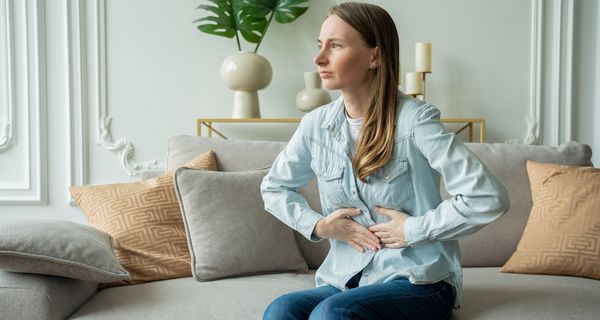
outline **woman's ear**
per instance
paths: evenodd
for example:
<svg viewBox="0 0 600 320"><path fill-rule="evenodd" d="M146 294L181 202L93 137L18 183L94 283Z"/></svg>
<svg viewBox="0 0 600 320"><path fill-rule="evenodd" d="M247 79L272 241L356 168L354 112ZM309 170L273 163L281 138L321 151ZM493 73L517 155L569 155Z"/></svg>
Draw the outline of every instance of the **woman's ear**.
<svg viewBox="0 0 600 320"><path fill-rule="evenodd" d="M373 48L372 47L372 52L370 62L370 69L374 69L380 66L380 60L379 47L377 46Z"/></svg>

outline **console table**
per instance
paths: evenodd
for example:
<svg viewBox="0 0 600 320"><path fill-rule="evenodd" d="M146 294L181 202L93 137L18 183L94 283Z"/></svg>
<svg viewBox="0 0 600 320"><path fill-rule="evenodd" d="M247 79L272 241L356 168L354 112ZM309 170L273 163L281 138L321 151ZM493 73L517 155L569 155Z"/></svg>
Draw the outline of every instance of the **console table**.
<svg viewBox="0 0 600 320"><path fill-rule="evenodd" d="M302 118L198 118L196 121L196 136L202 136L202 127L206 127L208 137L212 137L213 132L222 138L227 139L225 135L216 129L213 124L218 123L299 123ZM443 118L439 120L446 124L454 124L463 125L454 130L457 135L467 129L467 142L473 142L474 125L479 125L479 142L481 143L485 142L486 137L485 132L485 119L481 118Z"/></svg>

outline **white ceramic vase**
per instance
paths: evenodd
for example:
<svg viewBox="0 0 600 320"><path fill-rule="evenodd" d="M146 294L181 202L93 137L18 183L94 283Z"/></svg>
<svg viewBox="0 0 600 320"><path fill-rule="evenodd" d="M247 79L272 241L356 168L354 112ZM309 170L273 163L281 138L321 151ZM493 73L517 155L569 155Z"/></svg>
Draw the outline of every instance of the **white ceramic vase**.
<svg viewBox="0 0 600 320"><path fill-rule="evenodd" d="M331 97L327 91L321 88L322 83L318 72L304 72L305 85L305 89L299 92L296 98L296 105L299 110L306 112L313 110L315 108L328 103L331 101Z"/></svg>
<svg viewBox="0 0 600 320"><path fill-rule="evenodd" d="M261 118L257 91L266 87L270 82L272 78L272 67L266 58L253 52L246 52L242 51L234 54L226 58L221 67L221 77L223 81L230 89L234 90L232 118Z"/></svg>

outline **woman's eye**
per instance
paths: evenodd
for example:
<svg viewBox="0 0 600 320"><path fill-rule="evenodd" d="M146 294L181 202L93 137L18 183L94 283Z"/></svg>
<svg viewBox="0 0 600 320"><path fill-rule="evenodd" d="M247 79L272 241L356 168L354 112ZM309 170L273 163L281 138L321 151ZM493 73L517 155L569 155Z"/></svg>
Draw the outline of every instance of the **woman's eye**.
<svg viewBox="0 0 600 320"><path fill-rule="evenodd" d="M332 48L336 48L340 47L340 45L336 43L333 43L329 46Z"/></svg>

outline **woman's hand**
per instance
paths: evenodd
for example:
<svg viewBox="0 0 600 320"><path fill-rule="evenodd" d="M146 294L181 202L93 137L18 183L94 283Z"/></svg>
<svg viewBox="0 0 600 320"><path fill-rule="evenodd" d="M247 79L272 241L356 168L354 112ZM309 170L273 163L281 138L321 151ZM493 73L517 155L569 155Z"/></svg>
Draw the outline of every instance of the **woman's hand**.
<svg viewBox="0 0 600 320"><path fill-rule="evenodd" d="M349 217L360 215L361 211L356 208L343 208L335 211L331 214L323 219L319 220L316 225L314 231L315 235L322 238L329 238L344 241L356 248L359 252L364 252L364 247L374 251L381 249L379 238L366 228Z"/></svg>
<svg viewBox="0 0 600 320"><path fill-rule="evenodd" d="M383 245L387 248L401 248L407 246L404 230L404 222L410 216L403 212L391 209L379 207L375 207L375 212L380 215L388 216L391 220L387 222L374 225L369 227L369 231L373 232L380 240Z"/></svg>

